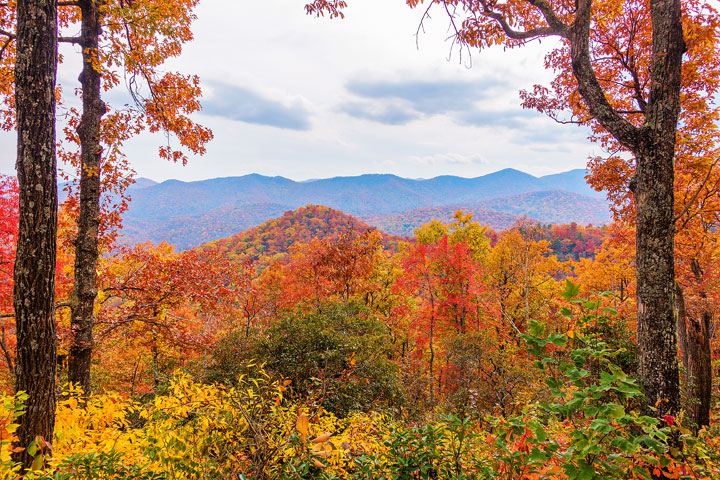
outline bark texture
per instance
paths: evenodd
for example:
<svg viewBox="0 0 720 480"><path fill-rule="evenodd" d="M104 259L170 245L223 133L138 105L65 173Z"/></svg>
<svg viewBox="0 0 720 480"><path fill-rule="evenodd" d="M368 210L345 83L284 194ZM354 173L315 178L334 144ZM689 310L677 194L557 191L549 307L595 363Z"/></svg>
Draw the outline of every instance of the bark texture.
<svg viewBox="0 0 720 480"><path fill-rule="evenodd" d="M675 287L674 254L674 163L676 132L680 106L682 56L685 50L681 18L680 0L651 0L650 5L653 30L653 61L651 67L651 85L645 121L641 129L641 140L634 150L636 157L635 195L637 208L636 237L636 264L637 272L639 373L642 377L649 406L657 406L660 412L678 413L680 406L679 373L677 362L677 344L674 313Z"/></svg>
<svg viewBox="0 0 720 480"><path fill-rule="evenodd" d="M637 209L636 239L637 303L637 335L639 359L639 372L642 378L649 406L657 406L660 413L677 413L680 407L679 374L677 362L677 345L675 312L674 235L673 151L665 152L660 149L649 148L644 156L638 156L635 193Z"/></svg>
<svg viewBox="0 0 720 480"><path fill-rule="evenodd" d="M106 112L106 107L101 98L101 73L94 67L99 64L97 59L98 45L101 29L99 8L101 3L94 0L78 0L81 13L81 42L83 50L83 69L79 78L82 89L83 111L80 123L77 129L80 142L81 156L81 167L78 230L75 246L75 265L73 298L71 304L71 329L72 335L68 363L68 381L81 387L86 396L91 392L90 369L93 345L94 305L97 293L96 284L96 269L98 257L98 238L100 214L100 173L102 150L100 139L101 118Z"/></svg>
<svg viewBox="0 0 720 480"><path fill-rule="evenodd" d="M644 107L645 121L639 129L624 118L610 105L593 70L589 49L589 32L591 20L591 0L578 0L576 19L569 34L573 70L578 83L580 92L595 118L622 144L632 151L636 158L636 173L631 186L636 198L637 213L636 262L637 279L639 372L642 377L648 407L657 407L659 413L677 413L680 406L679 371L677 364L677 347L675 307L674 244L674 159L676 131L680 107L681 71L684 44L679 0L650 0L653 31L653 53L649 99Z"/></svg>
<svg viewBox="0 0 720 480"><path fill-rule="evenodd" d="M14 274L14 290L13 299L16 318L17 350L16 375L16 390L26 392L29 396L26 402L26 413L19 418L18 446L25 447L39 436L48 441L52 442L55 417L56 329L54 309L57 215L56 155L55 146L55 87L57 63L57 11L56 0L19 0L17 4L17 55L15 69L15 95L17 112L18 154L16 166L19 186L19 229ZM26 468L30 466L32 458L23 450L12 454Z"/></svg>
<svg viewBox="0 0 720 480"><path fill-rule="evenodd" d="M705 309L697 316L690 316L687 320L688 360L687 371L686 396L689 402L687 407L688 415L697 428L709 425L712 390L711 353L709 332L712 315L709 310Z"/></svg>
<svg viewBox="0 0 720 480"><path fill-rule="evenodd" d="M693 308L691 314L685 307L684 299L679 288L678 301L678 336L686 377L684 387L685 408L688 417L697 429L710 424L710 411L712 396L712 365L710 341L712 317L712 308L708 301L706 293L702 284L703 273L698 260L692 259L691 266L699 295L698 308Z"/></svg>

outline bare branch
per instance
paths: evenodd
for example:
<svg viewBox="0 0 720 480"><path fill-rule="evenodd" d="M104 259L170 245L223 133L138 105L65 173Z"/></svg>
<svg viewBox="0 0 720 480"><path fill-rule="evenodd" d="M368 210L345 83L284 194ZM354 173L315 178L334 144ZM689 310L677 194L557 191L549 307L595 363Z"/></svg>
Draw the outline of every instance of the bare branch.
<svg viewBox="0 0 720 480"><path fill-rule="evenodd" d="M703 181L689 201L686 204L682 212L673 219L673 223L676 222L686 214L694 203L698 196L702 190L706 185L710 177L715 166L720 162L720 158L715 160L708 170L708 171ZM683 229L688 223L687 220L683 225Z"/></svg>
<svg viewBox="0 0 720 480"><path fill-rule="evenodd" d="M58 38L58 42L62 43L81 44L83 39L82 38L82 37L77 36L79 37L60 37Z"/></svg>

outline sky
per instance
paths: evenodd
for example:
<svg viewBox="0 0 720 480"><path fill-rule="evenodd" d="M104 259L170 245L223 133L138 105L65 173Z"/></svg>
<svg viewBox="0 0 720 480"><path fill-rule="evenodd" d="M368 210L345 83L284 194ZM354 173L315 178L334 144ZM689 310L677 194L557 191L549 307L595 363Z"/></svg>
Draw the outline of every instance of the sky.
<svg viewBox="0 0 720 480"><path fill-rule="evenodd" d="M137 175L160 181L172 178L188 181L256 173L302 180L374 173L390 173L409 178L428 178L440 175L474 177L510 167L538 176L584 167L589 156L601 153L587 138L587 131L575 125L560 125L536 112L521 108L518 92L539 83L547 84L553 75L542 67L544 54L554 44L550 41L509 51L497 49L459 53L449 42L448 18L438 9L416 37L422 11L409 9L403 0L350 0L345 19L316 18L305 15L303 0L267 0L260 2L236 0L201 0L197 10L194 41L186 45L182 56L169 62L166 69L198 74L204 87L203 110L194 119L213 130L214 138L203 157L191 157L187 166L175 165L158 158L157 149L166 139L161 135L144 134L128 143L125 151ZM64 46L65 63L57 75L66 93L78 86L79 51L73 46ZM0 134L0 173L14 172L15 133ZM123 91L111 92L111 100L127 98Z"/></svg>

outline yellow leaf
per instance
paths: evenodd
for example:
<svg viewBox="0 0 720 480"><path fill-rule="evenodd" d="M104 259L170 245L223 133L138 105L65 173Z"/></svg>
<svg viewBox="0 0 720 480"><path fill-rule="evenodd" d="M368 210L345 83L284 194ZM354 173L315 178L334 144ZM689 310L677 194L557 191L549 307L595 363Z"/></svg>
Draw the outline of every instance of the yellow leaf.
<svg viewBox="0 0 720 480"><path fill-rule="evenodd" d="M297 418L296 425L296 429L300 436L303 443L307 442L309 424L307 415L300 413Z"/></svg>
<svg viewBox="0 0 720 480"><path fill-rule="evenodd" d="M323 443L327 441L332 435L332 433L330 432L325 432L320 435L314 439L313 438L312 443Z"/></svg>

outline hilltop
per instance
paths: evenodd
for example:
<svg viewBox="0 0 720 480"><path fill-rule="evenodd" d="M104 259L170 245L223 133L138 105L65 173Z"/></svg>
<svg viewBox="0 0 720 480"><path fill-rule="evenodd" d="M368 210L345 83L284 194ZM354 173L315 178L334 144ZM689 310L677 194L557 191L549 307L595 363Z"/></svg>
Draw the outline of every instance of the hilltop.
<svg viewBox="0 0 720 480"><path fill-rule="evenodd" d="M268 259L275 258L287 254L292 245L309 242L314 238L320 239L337 237L344 231L350 230L359 233L363 233L374 228L351 216L337 210L318 205L308 205L298 209L285 212L281 217L269 220L258 226L232 236L209 243L202 247L219 250L232 260L257 262L261 257ZM387 247L405 239L382 233L383 239Z"/></svg>

